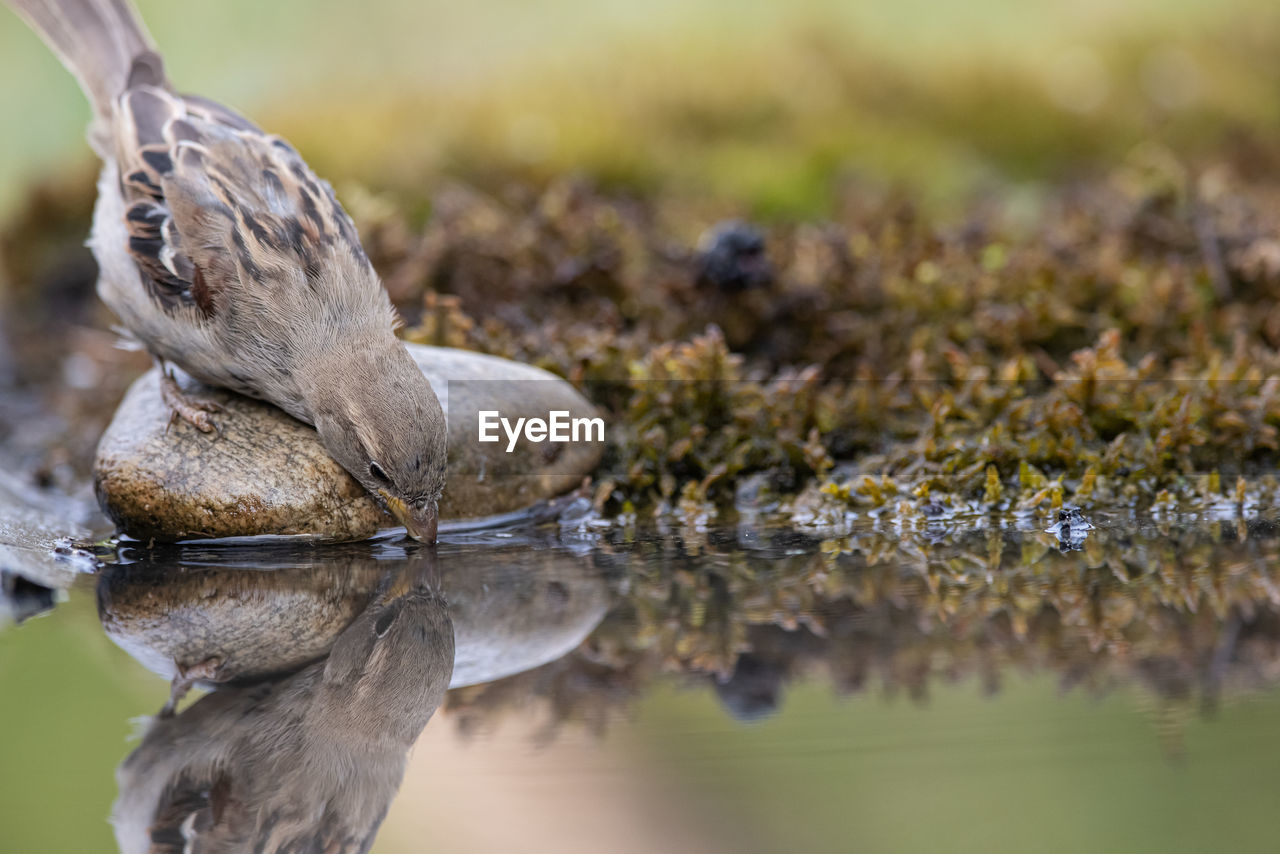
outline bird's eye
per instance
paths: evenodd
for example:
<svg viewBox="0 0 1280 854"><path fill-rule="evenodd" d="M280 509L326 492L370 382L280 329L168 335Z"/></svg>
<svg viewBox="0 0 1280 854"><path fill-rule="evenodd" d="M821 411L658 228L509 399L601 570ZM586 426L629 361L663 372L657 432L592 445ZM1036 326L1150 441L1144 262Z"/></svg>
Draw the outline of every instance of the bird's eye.
<svg viewBox="0 0 1280 854"><path fill-rule="evenodd" d="M398 611L389 611L379 616L375 622L374 629L375 635L380 638L386 635L397 616Z"/></svg>
<svg viewBox="0 0 1280 854"><path fill-rule="evenodd" d="M390 479L383 469L376 461L369 462L369 473L374 479L386 485L390 485Z"/></svg>

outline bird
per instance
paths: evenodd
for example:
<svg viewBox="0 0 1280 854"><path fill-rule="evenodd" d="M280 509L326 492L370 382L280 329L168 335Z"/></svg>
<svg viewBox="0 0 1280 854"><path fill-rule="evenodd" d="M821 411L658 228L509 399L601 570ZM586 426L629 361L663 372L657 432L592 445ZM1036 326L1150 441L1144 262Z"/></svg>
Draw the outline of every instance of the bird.
<svg viewBox="0 0 1280 854"><path fill-rule="evenodd" d="M166 366L176 366L201 382L267 401L315 428L327 450L415 539L434 543L447 463L446 420L435 392L394 332L400 321L350 219L327 182L317 177L293 146L216 101L175 91L151 38L129 0L8 0L78 80L93 109L88 141L102 161L89 244L99 268L97 292L128 334L149 351L159 368L162 396L174 414L207 434L219 429L217 404L183 391Z"/></svg>
<svg viewBox="0 0 1280 854"><path fill-rule="evenodd" d="M245 685L221 687L175 715L150 718L140 744L117 768L118 795L111 817L121 852L208 854L219 852L367 852L403 778L408 753L444 697L453 671L455 647L453 624L430 562L418 559L390 572L366 609L337 637L327 657L289 675Z"/></svg>

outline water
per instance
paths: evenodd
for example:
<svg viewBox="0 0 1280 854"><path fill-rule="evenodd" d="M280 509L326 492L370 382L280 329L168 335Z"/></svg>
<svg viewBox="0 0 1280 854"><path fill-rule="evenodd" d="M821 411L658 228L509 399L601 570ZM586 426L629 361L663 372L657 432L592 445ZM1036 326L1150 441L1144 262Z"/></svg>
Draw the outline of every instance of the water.
<svg viewBox="0 0 1280 854"><path fill-rule="evenodd" d="M966 517L907 524L872 518L827 520L822 527L795 528L766 517L608 524L594 520L448 535L434 552L396 538L338 547L252 543L151 548L129 543L109 554L97 575L82 575L49 613L5 630L0 641L0 721L7 735L0 789L0 850L114 850L109 824L117 766L136 748L156 772L173 776L219 744L247 743L276 719L314 720L319 694L306 680L340 659L365 688L342 696L348 725L264 757L255 747L255 790L229 770L230 783L192 786L176 812L235 810L234 792L257 791L265 802L327 755L351 756L344 777L372 790L398 759L369 747L361 731L415 730L448 681L450 691L418 739L373 851L489 851L1191 851L1273 847L1270 815L1280 772L1280 526L1266 514L1153 517L1095 513L1060 524L1057 516ZM175 659L189 666L213 659L205 675L225 683L205 700L198 688L144 741L126 738L166 702ZM129 809L154 819L147 797L174 800L141 774L124 773ZM410 628L451 625L456 654L445 662L440 638ZM288 688L302 699L278 713L261 711ZM350 800L337 797L329 814L358 814ZM284 800L302 805L318 783Z"/></svg>

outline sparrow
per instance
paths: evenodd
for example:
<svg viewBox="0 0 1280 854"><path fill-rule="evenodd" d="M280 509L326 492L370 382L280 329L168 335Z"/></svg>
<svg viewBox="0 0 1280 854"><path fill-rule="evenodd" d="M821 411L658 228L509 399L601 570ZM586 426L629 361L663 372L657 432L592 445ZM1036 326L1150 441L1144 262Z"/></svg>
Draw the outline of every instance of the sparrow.
<svg viewBox="0 0 1280 854"><path fill-rule="evenodd" d="M98 293L127 331L149 351L160 369L162 394L175 414L206 433L216 430L217 405L183 393L165 366L175 365L202 382L268 401L316 429L328 452L418 540L434 541L446 465L446 424L437 396L395 334L398 318L349 218L328 183L317 177L291 145L214 100L176 93L141 21L126 0L8 0L78 79L93 109L88 141L103 161L89 245L99 265Z"/></svg>
<svg viewBox="0 0 1280 854"><path fill-rule="evenodd" d="M337 638L327 657L285 677L245 685L227 686L203 697L176 715L151 719L140 744L117 768L118 795L111 818L121 852L208 854L215 852L367 852L402 780L408 752L445 696L454 665L454 633L447 607L428 571L435 563L419 560L389 574L368 607Z"/></svg>

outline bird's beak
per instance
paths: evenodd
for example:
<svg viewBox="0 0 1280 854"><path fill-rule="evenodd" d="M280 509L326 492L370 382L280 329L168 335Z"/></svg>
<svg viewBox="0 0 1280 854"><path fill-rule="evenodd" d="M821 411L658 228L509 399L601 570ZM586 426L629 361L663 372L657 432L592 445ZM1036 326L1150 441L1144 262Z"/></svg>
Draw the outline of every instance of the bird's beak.
<svg viewBox="0 0 1280 854"><path fill-rule="evenodd" d="M379 492L388 510L399 523L404 525L409 536L418 541L432 544L436 543L438 523L437 507L434 502L426 504L419 508L411 508L402 500L384 491Z"/></svg>

